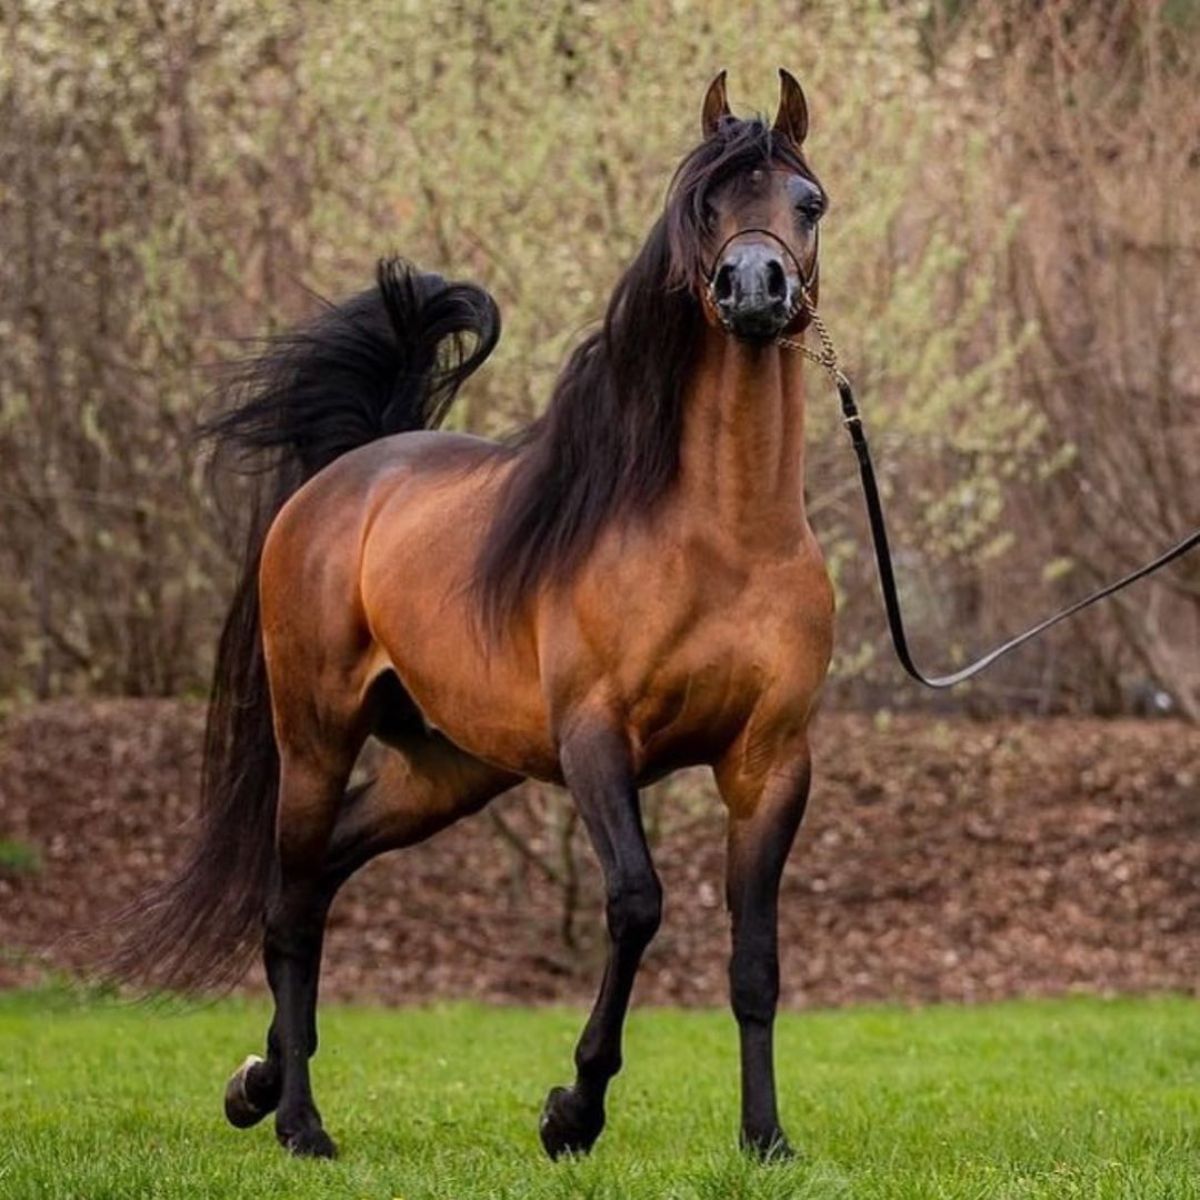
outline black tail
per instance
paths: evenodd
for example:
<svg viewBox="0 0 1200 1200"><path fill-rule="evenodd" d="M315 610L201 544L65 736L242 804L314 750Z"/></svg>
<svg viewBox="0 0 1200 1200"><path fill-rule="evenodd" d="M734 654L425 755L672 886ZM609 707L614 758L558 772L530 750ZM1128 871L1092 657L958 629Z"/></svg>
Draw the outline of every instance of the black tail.
<svg viewBox="0 0 1200 1200"><path fill-rule="evenodd" d="M238 367L231 380L234 405L204 429L217 442L217 466L232 453L236 466L252 474L253 503L239 580L218 646L205 736L198 835L180 871L124 914L127 929L110 965L116 975L159 986L194 988L234 982L258 943L274 870L278 764L259 623L258 568L264 538L278 510L299 486L339 456L378 437L439 426L462 383L485 361L499 338L500 320L494 301L482 288L418 273L400 259L385 259L378 266L376 287L328 310L309 325L270 340L264 354Z"/></svg>

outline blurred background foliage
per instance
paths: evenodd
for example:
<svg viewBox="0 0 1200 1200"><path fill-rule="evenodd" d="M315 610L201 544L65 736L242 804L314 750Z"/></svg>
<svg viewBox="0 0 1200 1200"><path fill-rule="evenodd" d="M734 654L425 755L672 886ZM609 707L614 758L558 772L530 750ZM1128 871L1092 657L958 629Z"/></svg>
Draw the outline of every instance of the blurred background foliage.
<svg viewBox="0 0 1200 1200"><path fill-rule="evenodd" d="M929 665L947 668L1200 524L1200 336L1199 6L1187 0L740 3L548 0L292 0L3 0L0 106L0 695L11 700L67 693L184 694L203 692L237 539L211 497L194 427L212 406L213 366L245 352L245 340L307 315L317 302L362 288L379 254L397 249L425 267L483 282L499 299L507 330L496 356L451 417L457 426L496 435L538 412L567 349L601 313L611 286L651 225L676 162L695 142L702 89L726 65L735 110L774 112L778 64L801 76L813 111L809 155L834 201L825 227L822 302L875 434L917 647ZM1176 711L1200 719L1200 564L1193 560L1040 643L954 699L919 697L890 660L852 460L837 428L834 397L813 373L809 503L838 584L841 613L833 702L874 707L954 703L975 711Z"/></svg>

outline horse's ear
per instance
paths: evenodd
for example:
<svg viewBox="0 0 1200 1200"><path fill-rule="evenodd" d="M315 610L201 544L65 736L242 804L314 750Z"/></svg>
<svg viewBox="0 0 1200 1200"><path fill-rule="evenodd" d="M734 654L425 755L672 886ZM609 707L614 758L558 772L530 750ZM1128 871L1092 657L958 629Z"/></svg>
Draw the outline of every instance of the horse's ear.
<svg viewBox="0 0 1200 1200"><path fill-rule="evenodd" d="M731 115L726 92L726 70L722 69L709 85L702 107L702 133L705 138L712 136L717 130L721 118Z"/></svg>
<svg viewBox="0 0 1200 1200"><path fill-rule="evenodd" d="M796 147L800 147L805 139L808 128L808 108L802 88L793 75L784 68L779 68L779 74L781 87L779 108L774 123L774 130L788 137Z"/></svg>

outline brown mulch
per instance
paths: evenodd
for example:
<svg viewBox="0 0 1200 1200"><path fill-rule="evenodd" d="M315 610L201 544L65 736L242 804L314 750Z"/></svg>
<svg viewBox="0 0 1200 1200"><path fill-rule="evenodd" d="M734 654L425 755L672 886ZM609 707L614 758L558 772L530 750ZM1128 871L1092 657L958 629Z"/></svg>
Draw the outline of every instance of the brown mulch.
<svg viewBox="0 0 1200 1200"><path fill-rule="evenodd" d="M883 722L857 715L825 714L815 730L816 780L810 811L786 877L781 909L785 1004L796 1006L883 1000L969 1000L1070 991L1200 990L1200 729L1174 722L1072 720L971 722L910 716ZM197 773L200 709L177 701L60 702L19 712L0 729L0 841L33 847L42 863L34 872L0 865L0 987L34 983L49 970L83 968L87 954L77 932L103 928L100 918L165 871L186 840ZM338 898L327 948L325 994L397 1003L455 996L524 1002L590 998L601 952L595 870L585 854L579 948L571 949L561 939L562 890L498 835L486 814L364 870ZM660 828L656 856L667 891L667 916L638 986L643 1001L689 1004L724 1003L727 925L722 906L722 820L702 776L695 772L656 798ZM537 854L550 854L550 832L519 797L498 801L499 811Z"/></svg>

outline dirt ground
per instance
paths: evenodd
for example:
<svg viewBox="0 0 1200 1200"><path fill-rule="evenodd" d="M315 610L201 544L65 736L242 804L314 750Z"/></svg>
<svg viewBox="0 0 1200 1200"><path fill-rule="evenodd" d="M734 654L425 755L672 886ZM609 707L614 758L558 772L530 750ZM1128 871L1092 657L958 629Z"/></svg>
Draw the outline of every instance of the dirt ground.
<svg viewBox="0 0 1200 1200"><path fill-rule="evenodd" d="M786 876L780 912L785 1004L825 1006L876 1000L970 1000L1073 991L1200 990L1200 729L1172 722L1069 720L972 722L915 717L886 720L830 712L815 730L816 776L809 812ZM0 871L0 987L36 982L50 971L84 968L89 953L80 932L105 941L104 917L167 869L185 844L197 777L201 710L182 702L113 701L52 704L19 712L0 729ZM553 863L561 820L547 821L545 792L499 800L497 809L526 851L499 837L488 814L468 820L423 846L378 860L352 881L335 905L326 956L325 994L396 1003L458 997L520 1002L589 999L598 977L602 941L595 867L581 846L577 946L562 939L563 889L536 861ZM727 924L722 901L723 822L703 776L695 773L655 794L656 856L667 893L665 925L647 958L638 993L643 1001L692 1005L724 1003Z"/></svg>

